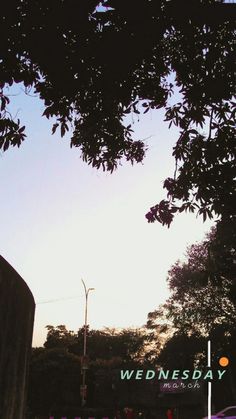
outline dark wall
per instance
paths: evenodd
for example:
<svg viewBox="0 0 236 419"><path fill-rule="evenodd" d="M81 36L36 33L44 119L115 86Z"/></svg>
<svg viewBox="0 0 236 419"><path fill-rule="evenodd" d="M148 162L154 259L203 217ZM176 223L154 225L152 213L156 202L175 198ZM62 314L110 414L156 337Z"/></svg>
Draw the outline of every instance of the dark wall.
<svg viewBox="0 0 236 419"><path fill-rule="evenodd" d="M23 419L25 411L26 389L28 374L28 364L31 348L35 306L33 295L24 281L19 275L4 258L0 255L0 419Z"/></svg>

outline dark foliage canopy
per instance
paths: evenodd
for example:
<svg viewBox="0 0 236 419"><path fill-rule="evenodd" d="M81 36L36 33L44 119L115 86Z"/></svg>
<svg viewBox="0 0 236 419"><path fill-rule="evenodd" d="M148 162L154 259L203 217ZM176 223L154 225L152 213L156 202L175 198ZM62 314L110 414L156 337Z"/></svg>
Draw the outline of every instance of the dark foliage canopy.
<svg viewBox="0 0 236 419"><path fill-rule="evenodd" d="M149 338L148 334L144 330L138 329L123 329L119 331L107 328L100 330L91 330L87 329L87 351L90 361L95 364L101 362L105 365L107 361L113 360L115 363L126 362L143 362L148 359L148 353L146 357L146 348ZM47 328L48 332L44 347L49 350L58 348L65 349L72 353L81 357L83 353L84 335L84 328L79 329L78 334L72 331L68 331L64 325L60 325L56 327L48 325Z"/></svg>
<svg viewBox="0 0 236 419"><path fill-rule="evenodd" d="M169 362L171 353L175 345L182 344L183 360L188 346L192 357L202 352L199 348L204 340L211 339L213 346L212 350L219 354L223 349L230 354L235 346L236 332L236 234L229 230L230 225L220 222L211 232L203 242L189 246L185 263L179 261L169 270L168 282L171 294L167 302L149 315L148 326L154 328L156 323L165 322L172 331L172 335L161 354L160 359Z"/></svg>
<svg viewBox="0 0 236 419"><path fill-rule="evenodd" d="M28 402L30 409L34 415L48 415L53 412L69 415L70 409L74 409L73 417L78 413L78 409L81 405L81 400L79 392L80 385L82 384L81 363L83 356L84 328L79 329L78 333L67 329L65 325L52 326L47 325L47 337L43 348L33 348L30 369L30 380L28 394ZM126 329L118 330L106 328L102 330L87 330L87 345L88 367L86 374L86 382L88 386L88 397L87 401L89 407L113 407L116 399L121 403L126 399L126 388L123 383L120 387L120 368L133 368L144 367L147 363L150 355L147 351L148 335L144 329Z"/></svg>
<svg viewBox="0 0 236 419"><path fill-rule="evenodd" d="M19 120L13 120L8 113L8 87L15 83L23 83L26 90L33 88L45 104L44 116L54 119L52 131L60 130L62 136L71 128L73 132L70 145L80 149L84 160L95 167L112 172L124 158L132 163L144 161L146 147L143 141L134 139L131 124L127 125L125 117L130 114L146 113L151 109L165 108L166 120L178 127L181 132L173 151L176 162L175 174L164 182L168 195L167 199L154 206L146 216L149 222L158 221L169 226L176 212L197 210L205 218L213 213L228 217L235 213L233 198L235 191L235 41L235 7L217 0L130 0L49 0L10 0L1 5L0 27L1 31L0 62L0 148L5 151L11 146L20 146L25 137L25 127L21 125ZM173 104L173 96L177 89L180 93L179 101Z"/></svg>

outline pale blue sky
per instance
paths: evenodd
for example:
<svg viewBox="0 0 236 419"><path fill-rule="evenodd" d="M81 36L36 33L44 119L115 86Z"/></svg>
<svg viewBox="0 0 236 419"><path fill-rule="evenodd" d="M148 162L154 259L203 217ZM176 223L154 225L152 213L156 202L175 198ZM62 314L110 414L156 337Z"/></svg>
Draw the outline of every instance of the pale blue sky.
<svg viewBox="0 0 236 419"><path fill-rule="evenodd" d="M14 103L11 107L12 114L17 115L26 126L27 139L20 149L12 149L0 155L0 182L1 198L0 243L2 255L8 260L24 279L32 291L37 302L34 333L34 345L41 345L45 340L47 324L64 324L74 331L83 325L84 299L81 277L88 286L95 288L89 299L89 323L92 328L140 326L146 322L147 314L165 300L168 295L166 276L171 264L183 256L187 245L203 238L205 232L209 230L210 223L203 224L201 218L185 214L179 215L169 230L158 224L148 224L144 216L150 207L166 196L161 186L164 178L173 174L174 165L170 152L178 133L173 129L168 130L168 124L163 122L163 112L154 112L141 116L135 125L136 139L148 138L149 151L143 164L132 166L126 163L112 175L93 169L81 161L79 150L69 148L69 137L61 139L58 134L51 136L51 123L41 116L44 108L40 100L25 95L19 86L14 86L10 92L18 95L11 98ZM44 304L39 303L60 298L58 302Z"/></svg>

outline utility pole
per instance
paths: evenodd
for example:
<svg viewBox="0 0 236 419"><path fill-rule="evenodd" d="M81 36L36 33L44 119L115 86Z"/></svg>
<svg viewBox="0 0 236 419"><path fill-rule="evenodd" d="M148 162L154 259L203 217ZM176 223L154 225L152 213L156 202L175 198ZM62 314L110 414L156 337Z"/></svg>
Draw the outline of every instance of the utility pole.
<svg viewBox="0 0 236 419"><path fill-rule="evenodd" d="M88 369L87 354L87 331L88 323L87 325L88 311L88 296L90 291L94 290L94 288L88 288L88 290L82 278L81 282L82 281L85 293L85 315L84 320L85 318L84 325L84 336L83 349L82 370L82 384L81 389L82 403L82 407L84 407L86 403L87 390L86 381L86 370Z"/></svg>

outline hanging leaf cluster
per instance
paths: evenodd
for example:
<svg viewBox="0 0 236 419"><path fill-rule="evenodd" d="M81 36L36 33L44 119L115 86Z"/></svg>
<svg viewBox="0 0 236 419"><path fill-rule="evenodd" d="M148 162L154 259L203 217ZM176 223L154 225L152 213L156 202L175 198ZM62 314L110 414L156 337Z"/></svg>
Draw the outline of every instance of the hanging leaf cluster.
<svg viewBox="0 0 236 419"><path fill-rule="evenodd" d="M170 127L173 123L179 128L180 134L173 151L176 162L175 174L164 182L168 197L159 204L154 206L146 216L149 222L158 221L169 226L176 212L197 210L205 218L213 214L232 214L235 185L235 142L235 7L217 0L192 0L188 2L181 0L93 0L10 0L1 6L0 26L1 30L0 63L0 148L5 151L10 146L19 146L25 138L24 127L8 113L9 102L8 89L13 83L23 83L26 89L32 88L45 104L43 115L53 119L52 133L59 129L62 137L72 128L71 147L78 147L84 161L96 168L112 172L124 159L133 163L143 161L147 147L142 140L135 137L131 125L127 124L127 115L146 113L153 109L164 108ZM178 89L180 98L178 103L173 104L175 90Z"/></svg>

